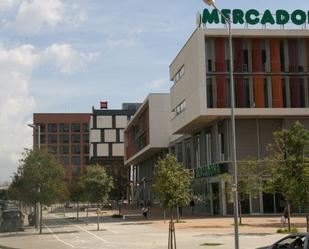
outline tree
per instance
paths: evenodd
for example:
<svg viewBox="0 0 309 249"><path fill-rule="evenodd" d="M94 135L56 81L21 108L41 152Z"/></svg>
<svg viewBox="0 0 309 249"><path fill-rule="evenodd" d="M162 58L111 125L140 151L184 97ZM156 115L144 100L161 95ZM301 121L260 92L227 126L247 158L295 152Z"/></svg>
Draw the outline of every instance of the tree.
<svg viewBox="0 0 309 249"><path fill-rule="evenodd" d="M169 248L173 248L173 243L175 243L174 225L173 218L173 210L175 207L187 205L191 198L191 190L190 186L193 178L192 174L189 170L184 168L182 164L178 163L174 155L167 154L164 159L160 159L156 164L154 174L155 178L155 182L153 186L153 190L160 200L161 205L165 210L169 208L171 215L169 235Z"/></svg>
<svg viewBox="0 0 309 249"><path fill-rule="evenodd" d="M99 232L99 209L100 203L101 203L107 200L109 192L110 192L113 186L113 182L111 177L107 175L106 171L105 170L102 166L96 165L89 165L91 166L87 166L86 172L82 177L82 181L84 186L85 192L85 198L92 203L96 203L97 205L97 229Z"/></svg>
<svg viewBox="0 0 309 249"><path fill-rule="evenodd" d="M85 187L81 177L74 177L72 181L72 183L70 187L70 198L73 202L77 203L77 209L76 218L78 222L79 220L79 202L85 200Z"/></svg>
<svg viewBox="0 0 309 249"><path fill-rule="evenodd" d="M57 163L56 159L45 150L25 150L23 157L20 161L20 165L17 171L13 176L13 180L8 191L14 199L19 200L28 204L33 204L40 203L40 233L42 233L42 206L43 204L48 206L58 200L66 194L66 184L64 180L65 173L63 167Z"/></svg>
<svg viewBox="0 0 309 249"><path fill-rule="evenodd" d="M308 158L309 150L309 131L304 128L302 124L296 121L289 130L285 129L273 132L274 142L268 146L270 154L265 161L267 167L265 167L265 174L267 177L264 187L266 192L279 193L284 197L287 203L289 230L290 228L290 210L289 206L291 205L308 209L309 199L309 156Z"/></svg>
<svg viewBox="0 0 309 249"><path fill-rule="evenodd" d="M260 184L263 172L259 166L260 165L256 159L252 158L248 158L247 160L243 160L237 163L237 191L238 195L239 217L239 224L242 224L242 207L241 203L251 197L255 197L259 195L260 191L262 188L261 184ZM226 182L226 188L225 190L228 196L231 194L232 182L232 175L227 173L220 176L223 181Z"/></svg>

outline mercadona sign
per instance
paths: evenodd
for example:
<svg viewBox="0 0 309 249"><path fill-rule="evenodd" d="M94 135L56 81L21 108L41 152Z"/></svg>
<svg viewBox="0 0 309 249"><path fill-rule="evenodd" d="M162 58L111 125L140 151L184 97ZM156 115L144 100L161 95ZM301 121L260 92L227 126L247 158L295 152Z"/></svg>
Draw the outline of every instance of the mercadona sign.
<svg viewBox="0 0 309 249"><path fill-rule="evenodd" d="M222 9L221 11L224 16L231 18L233 24L242 24L246 23L252 25L260 24L264 25L269 24L273 25L275 24L280 25L284 25L290 22L296 25L303 25L309 22L309 11L306 12L302 10L298 9L290 13L285 10L277 10L273 16L270 10L266 10L261 13L257 9L252 9L245 11L238 9ZM211 13L208 9L204 9L202 19L202 23L207 24L207 23L211 24L213 23L217 24L221 22L221 23L225 23L225 20L221 16L216 9L212 9Z"/></svg>

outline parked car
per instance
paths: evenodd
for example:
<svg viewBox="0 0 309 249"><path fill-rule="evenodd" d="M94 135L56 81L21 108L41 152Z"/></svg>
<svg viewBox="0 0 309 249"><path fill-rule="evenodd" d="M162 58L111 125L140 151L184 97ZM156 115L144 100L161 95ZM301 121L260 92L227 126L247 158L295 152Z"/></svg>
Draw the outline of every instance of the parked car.
<svg viewBox="0 0 309 249"><path fill-rule="evenodd" d="M36 220L36 216L34 212L31 212L28 216L28 220L29 226L35 226Z"/></svg>
<svg viewBox="0 0 309 249"><path fill-rule="evenodd" d="M272 245L267 247L259 248L260 249L309 249L309 233L299 233L295 234L289 235L281 239Z"/></svg>
<svg viewBox="0 0 309 249"><path fill-rule="evenodd" d="M24 229L24 216L21 210L17 209L10 209L8 210L4 210L2 213L0 221L0 231L3 232L23 231Z"/></svg>

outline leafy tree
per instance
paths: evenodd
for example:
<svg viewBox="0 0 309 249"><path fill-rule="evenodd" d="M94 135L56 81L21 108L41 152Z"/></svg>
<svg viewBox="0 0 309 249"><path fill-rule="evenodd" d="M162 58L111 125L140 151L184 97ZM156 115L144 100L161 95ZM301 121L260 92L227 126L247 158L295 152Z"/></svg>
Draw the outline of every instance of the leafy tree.
<svg viewBox="0 0 309 249"><path fill-rule="evenodd" d="M87 166L86 172L82 177L82 181L84 186L85 192L85 199L92 203L97 203L97 229L99 232L99 209L100 203L101 203L108 199L108 195L111 190L113 186L113 182L111 177L107 175L106 171L105 170L102 166L96 165L92 165L94 166Z"/></svg>
<svg viewBox="0 0 309 249"><path fill-rule="evenodd" d="M283 129L284 130L279 130L273 133L274 143L269 145L269 150L270 154L266 159L265 175L268 177L264 187L266 192L278 193L282 195L287 202L289 228L290 230L290 217L289 208L290 204L296 207L302 207L308 210L309 198L309 131L305 129L301 123L296 121L289 130Z"/></svg>
<svg viewBox="0 0 309 249"><path fill-rule="evenodd" d="M255 197L259 195L259 193L262 188L260 182L263 172L259 166L260 165L257 160L252 158L248 158L247 160L244 160L237 163L237 191L238 195L239 217L239 223L242 224L242 207L241 203L251 197ZM232 175L227 173L220 176L226 183L226 187L225 191L230 198L231 193L232 181Z"/></svg>
<svg viewBox="0 0 309 249"><path fill-rule="evenodd" d="M159 159L156 165L154 173L155 177L155 182L153 186L153 190L160 200L161 206L165 209L169 209L171 214L170 226L169 231L169 246L173 247L173 243L175 243L175 232L173 218L173 208L180 206L183 206L188 204L191 198L191 190L190 186L193 178L190 170L184 168L183 165L178 162L174 155L170 154L167 154L164 159Z"/></svg>
<svg viewBox="0 0 309 249"><path fill-rule="evenodd" d="M13 180L8 191L14 199L22 201L28 204L35 204L39 202L41 205L40 234L42 231L42 206L43 204L48 206L58 200L66 194L66 184L64 180L65 173L63 167L59 164L57 162L54 157L45 150L25 150L23 157L20 161L20 165L17 171L13 176Z"/></svg>
<svg viewBox="0 0 309 249"><path fill-rule="evenodd" d="M79 202L84 201L85 199L85 187L81 177L74 177L72 181L72 183L70 187L70 200L76 203L77 203L77 211L76 216L77 222L79 219Z"/></svg>

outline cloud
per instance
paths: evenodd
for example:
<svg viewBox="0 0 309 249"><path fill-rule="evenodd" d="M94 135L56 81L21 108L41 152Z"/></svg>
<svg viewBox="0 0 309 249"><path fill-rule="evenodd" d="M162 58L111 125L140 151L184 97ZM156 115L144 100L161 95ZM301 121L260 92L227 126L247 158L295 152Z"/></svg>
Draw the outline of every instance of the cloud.
<svg viewBox="0 0 309 249"><path fill-rule="evenodd" d="M36 33L42 29L42 27L47 26L53 28L57 25L63 21L64 15L63 10L64 12L64 7L63 3L59 0L34 0L32 1L23 1L19 6L16 18L15 25L17 30L21 33L32 34Z"/></svg>
<svg viewBox="0 0 309 249"><path fill-rule="evenodd" d="M32 122L32 114L36 105L35 99L29 94L29 90L31 82L32 73L42 65L54 65L61 73L71 73L85 68L86 64L95 58L95 53L80 52L75 49L69 44L54 44L44 49L38 50L32 45L25 44L17 47L8 49L0 45L0 132L1 136L0 151L0 167L1 171L0 178L0 182L7 179L16 169L23 148L27 148L31 147L32 141L32 131L26 124Z"/></svg>
<svg viewBox="0 0 309 249"><path fill-rule="evenodd" d="M0 11L3 10L5 10L12 7L17 1L15 0L1 0L0 3Z"/></svg>
<svg viewBox="0 0 309 249"><path fill-rule="evenodd" d="M71 44L53 44L53 45L45 49L44 54L43 52L43 57L46 63L50 63L57 67L62 73L72 73L78 70L81 70L85 68L86 64L87 64L97 58L98 54L96 53L90 53L80 52L72 48Z"/></svg>
<svg viewBox="0 0 309 249"><path fill-rule="evenodd" d="M144 83L144 88L151 90L152 89L158 89L162 88L165 84L169 82L167 78L162 78L149 82L145 84Z"/></svg>

